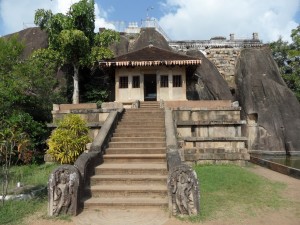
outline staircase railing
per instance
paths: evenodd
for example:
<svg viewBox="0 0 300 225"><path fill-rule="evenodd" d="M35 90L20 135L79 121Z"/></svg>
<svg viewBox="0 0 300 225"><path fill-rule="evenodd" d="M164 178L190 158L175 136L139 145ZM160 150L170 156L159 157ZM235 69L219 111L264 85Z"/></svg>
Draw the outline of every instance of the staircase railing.
<svg viewBox="0 0 300 225"><path fill-rule="evenodd" d="M50 174L48 189L48 214L51 216L55 216L63 214L77 215L82 206L80 201L83 197L85 193L85 188L89 183L90 176L94 174L95 167L103 162L103 155L105 151L124 110L123 109L119 109L110 112L108 116L93 142L89 152L85 152L80 155L73 165L61 165Z"/></svg>
<svg viewBox="0 0 300 225"><path fill-rule="evenodd" d="M165 114L166 139L167 149L167 155L168 177L167 183L168 183L169 206L169 210L170 214L175 215L186 214L191 215L195 215L200 213L200 196L199 185L196 173L191 167L187 165L181 160L180 153L180 149L178 145L175 125L172 110L165 109Z"/></svg>

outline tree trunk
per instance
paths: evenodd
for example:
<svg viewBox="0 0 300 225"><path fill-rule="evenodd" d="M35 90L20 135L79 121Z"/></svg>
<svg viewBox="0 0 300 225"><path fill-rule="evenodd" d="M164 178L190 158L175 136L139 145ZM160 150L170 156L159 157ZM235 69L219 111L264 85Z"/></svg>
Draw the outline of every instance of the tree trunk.
<svg viewBox="0 0 300 225"><path fill-rule="evenodd" d="M74 63L73 66L74 72L73 81L74 87L72 101L73 104L79 104L79 70L78 65L77 67Z"/></svg>

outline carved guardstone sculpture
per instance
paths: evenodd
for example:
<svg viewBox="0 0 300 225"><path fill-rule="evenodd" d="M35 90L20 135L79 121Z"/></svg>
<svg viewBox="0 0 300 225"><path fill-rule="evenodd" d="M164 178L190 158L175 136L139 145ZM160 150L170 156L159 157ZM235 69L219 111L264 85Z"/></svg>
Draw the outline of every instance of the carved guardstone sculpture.
<svg viewBox="0 0 300 225"><path fill-rule="evenodd" d="M79 194L78 187L79 189L80 176L78 170L74 166L70 165L62 165L52 172L49 179L48 190L48 210L49 216L57 216L61 214L77 215Z"/></svg>
<svg viewBox="0 0 300 225"><path fill-rule="evenodd" d="M200 197L199 186L197 176L195 172L192 168L184 164L175 167L169 172L168 181L168 185L169 197L173 215L196 215L200 213Z"/></svg>

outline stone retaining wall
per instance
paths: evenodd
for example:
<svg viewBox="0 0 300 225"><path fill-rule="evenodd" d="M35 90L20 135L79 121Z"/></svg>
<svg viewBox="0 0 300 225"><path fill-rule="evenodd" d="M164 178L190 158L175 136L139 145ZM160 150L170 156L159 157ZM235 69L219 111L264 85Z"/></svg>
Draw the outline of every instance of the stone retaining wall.
<svg viewBox="0 0 300 225"><path fill-rule="evenodd" d="M80 104L55 104L54 103L52 112L53 122L52 124L48 124L48 127L55 128L57 127L56 122L56 121L61 119L66 115L71 113L73 114L77 114L83 119L87 122L87 126L89 127L89 136L93 139L94 139L103 125L108 116L110 112L115 110L118 109L122 109L123 107L122 103L105 103L101 109L97 108L97 105L94 103L82 103Z"/></svg>
<svg viewBox="0 0 300 225"><path fill-rule="evenodd" d="M214 63L220 73L227 82L229 86L232 90L236 88L235 79L235 69L237 61L237 59L241 51L241 49L226 48L213 48L205 50L207 58L212 62Z"/></svg>
<svg viewBox="0 0 300 225"><path fill-rule="evenodd" d="M192 108L173 109L173 120L174 118L177 133L177 137L181 149L181 153L183 160L190 164L217 163L231 163L241 165L245 164L245 160L249 160L249 155L247 151L247 138L242 136L241 125L247 122L240 119L240 107L234 107L226 105L228 107ZM208 100L206 104L210 104Z"/></svg>
<svg viewBox="0 0 300 225"><path fill-rule="evenodd" d="M270 169L283 174L294 177L300 179L300 170L295 168L290 167L283 165L270 161L257 157L251 155L250 159L250 163L251 162L259 165Z"/></svg>

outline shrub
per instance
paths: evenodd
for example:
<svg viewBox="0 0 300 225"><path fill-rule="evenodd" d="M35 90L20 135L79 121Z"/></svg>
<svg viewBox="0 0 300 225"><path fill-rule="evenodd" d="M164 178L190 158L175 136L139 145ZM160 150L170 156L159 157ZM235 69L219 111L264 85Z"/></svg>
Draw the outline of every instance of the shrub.
<svg viewBox="0 0 300 225"><path fill-rule="evenodd" d="M58 127L54 130L49 139L48 142L49 149L48 149L47 153L51 155L54 159L62 164L73 164L81 153L85 150L86 144L91 141L88 135L88 129L84 120L78 115L70 114L65 116L62 120L58 122Z"/></svg>

